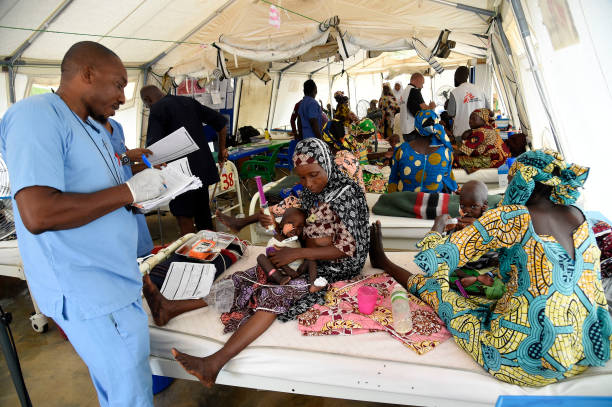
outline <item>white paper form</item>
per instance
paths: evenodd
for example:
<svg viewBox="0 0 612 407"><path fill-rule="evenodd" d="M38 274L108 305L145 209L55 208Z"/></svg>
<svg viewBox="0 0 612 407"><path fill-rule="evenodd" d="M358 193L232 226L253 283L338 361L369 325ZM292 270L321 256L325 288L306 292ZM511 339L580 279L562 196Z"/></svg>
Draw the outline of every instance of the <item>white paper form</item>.
<svg viewBox="0 0 612 407"><path fill-rule="evenodd" d="M185 156L190 153L199 149L198 146L183 126L167 136L148 147L146 147L154 153L148 157L151 164L154 165L172 161Z"/></svg>
<svg viewBox="0 0 612 407"><path fill-rule="evenodd" d="M216 270L215 266L211 264L182 262L172 262L170 266L161 289L161 294L166 298L172 300L203 298L208 294L213 283Z"/></svg>
<svg viewBox="0 0 612 407"><path fill-rule="evenodd" d="M150 200L139 202L132 204L142 212L145 213L164 205L176 197L190 190L201 188L203 184L198 177L187 175L191 173L186 158L184 162L164 167L161 171L165 182L166 188L161 196Z"/></svg>
<svg viewBox="0 0 612 407"><path fill-rule="evenodd" d="M185 156L182 158L171 162L167 164L167 167L171 168L177 172L178 172L190 177L193 176L192 172L191 172L188 160Z"/></svg>

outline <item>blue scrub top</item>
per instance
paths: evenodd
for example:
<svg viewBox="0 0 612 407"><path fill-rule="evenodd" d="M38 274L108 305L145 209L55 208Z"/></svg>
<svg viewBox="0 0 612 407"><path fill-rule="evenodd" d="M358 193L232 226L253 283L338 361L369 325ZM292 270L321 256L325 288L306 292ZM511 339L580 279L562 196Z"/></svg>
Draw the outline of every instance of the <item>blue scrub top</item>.
<svg viewBox="0 0 612 407"><path fill-rule="evenodd" d="M319 124L319 131L322 127L322 111L321 107L317 101L313 98L305 95L298 109L298 113L300 117L302 127L303 139L314 137L316 137L311 126L309 119L316 118Z"/></svg>
<svg viewBox="0 0 612 407"><path fill-rule="evenodd" d="M138 227L138 240L137 251L138 257L143 257L149 255L153 249L154 245L148 228L145 216L141 213L136 215ZM112 119L108 119L113 130L112 134L108 134L114 151L119 156L123 154L127 151L124 134L121 124ZM126 180L131 178L133 174L130 165L122 165L126 179Z"/></svg>
<svg viewBox="0 0 612 407"><path fill-rule="evenodd" d="M142 282L136 261L137 251L137 222L134 214L122 207L80 227L65 230L49 231L35 235L26 230L14 201L14 215L19 247L30 289L42 312L51 317L61 316L79 319L94 318L120 309L139 299ZM44 94L27 98L13 105L6 113L0 124L0 151L8 167L13 198L21 189L32 186L48 186L63 192L78 193L91 193L121 184L125 181L125 175L116 158L106 131L90 119L84 122L55 94Z"/></svg>

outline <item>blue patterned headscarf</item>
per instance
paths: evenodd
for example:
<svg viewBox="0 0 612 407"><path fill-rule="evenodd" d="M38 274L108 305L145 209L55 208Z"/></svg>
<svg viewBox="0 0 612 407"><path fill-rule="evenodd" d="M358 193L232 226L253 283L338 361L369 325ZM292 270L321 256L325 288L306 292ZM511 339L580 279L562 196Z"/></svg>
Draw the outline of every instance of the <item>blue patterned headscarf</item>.
<svg viewBox="0 0 612 407"><path fill-rule="evenodd" d="M420 110L415 117L415 127L419 134L423 136L432 136L432 144L441 144L452 150L452 145L449 138L446 133L444 127L439 122L439 116L432 110ZM432 119L435 124L425 126L424 124L428 119Z"/></svg>
<svg viewBox="0 0 612 407"><path fill-rule="evenodd" d="M525 205L531 195L537 182L553 187L550 199L554 203L566 205L571 205L577 200L580 194L578 189L582 187L588 176L589 168L567 163L561 154L551 149L541 149L543 150L528 151L519 156L510 169L509 175L513 177L504 196L503 205L514 204ZM553 175L556 168L558 175Z"/></svg>

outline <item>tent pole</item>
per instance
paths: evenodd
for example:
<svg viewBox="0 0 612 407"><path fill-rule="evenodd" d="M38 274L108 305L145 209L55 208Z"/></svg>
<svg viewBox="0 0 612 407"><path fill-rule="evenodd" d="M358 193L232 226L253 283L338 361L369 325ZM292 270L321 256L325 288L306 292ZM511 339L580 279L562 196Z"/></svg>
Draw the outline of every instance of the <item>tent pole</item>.
<svg viewBox="0 0 612 407"><path fill-rule="evenodd" d="M235 125L236 133L237 133L239 129L238 124L239 126L238 119L239 121L240 106L244 79L240 77L240 89L237 100L236 109L236 118Z"/></svg>
<svg viewBox="0 0 612 407"><path fill-rule="evenodd" d="M227 8L237 0L230 0L227 1L210 15L202 22L179 40L179 42L187 41L186 40L201 29L205 26L211 21L219 15ZM167 55L177 47L178 47L179 43L177 42L172 45L166 50L144 65L144 67L149 68L154 65Z"/></svg>
<svg viewBox="0 0 612 407"><path fill-rule="evenodd" d="M272 100L274 96L274 79L272 79L271 90L271 97L270 99L268 113L266 123L266 129L270 130L270 121L272 109ZM278 96L278 92L276 92L276 96ZM280 80L277 82L280 83ZM273 101L276 102L276 99Z"/></svg>
<svg viewBox="0 0 612 407"><path fill-rule="evenodd" d="M282 72L278 72L278 79L276 85L276 94L274 98L273 110L272 111L271 118L268 123L268 128L271 129L275 117L275 113L276 109L280 85L282 78ZM270 118L270 113L269 116Z"/></svg>
<svg viewBox="0 0 612 407"><path fill-rule="evenodd" d="M36 31L10 56L9 60L10 64L14 64L33 43L44 31ZM61 5L54 10L51 15L37 28L41 30L46 30L53 21L71 4L73 0L64 0Z"/></svg>
<svg viewBox="0 0 612 407"><path fill-rule="evenodd" d="M515 17L517 23L521 34L521 38L525 49L529 65L541 100L550 125L557 150L563 155L565 155L558 137L559 135L548 104L548 99L543 84L539 68L536 64L534 59L530 38L530 32L522 6L519 0L510 0Z"/></svg>
<svg viewBox="0 0 612 407"><path fill-rule="evenodd" d="M462 10L473 12L479 15L483 15L485 16L492 17L496 15L496 13L492 11L485 9L480 8L462 4L444 0L429 0L429 1L444 5L450 6Z"/></svg>
<svg viewBox="0 0 612 407"><path fill-rule="evenodd" d="M9 102L10 104L14 104L16 102L15 87L14 88L15 82L15 75L14 68L11 64L8 67L8 78Z"/></svg>

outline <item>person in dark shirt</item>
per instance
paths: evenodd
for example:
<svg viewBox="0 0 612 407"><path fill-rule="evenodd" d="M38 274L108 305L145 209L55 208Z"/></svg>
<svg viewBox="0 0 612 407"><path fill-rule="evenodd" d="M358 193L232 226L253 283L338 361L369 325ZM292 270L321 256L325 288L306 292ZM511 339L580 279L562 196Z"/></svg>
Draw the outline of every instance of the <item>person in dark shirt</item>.
<svg viewBox="0 0 612 407"><path fill-rule="evenodd" d="M409 142L413 140L418 136L418 132L414 129L414 119L420 110L431 109L435 109L435 103L431 101L429 105L425 103L421 93L424 83L424 79L423 75L419 73L415 73L411 77L409 86L405 90L409 92L407 98L406 105L407 103L408 114L407 121L409 122L408 127L409 132L404 134L404 139Z"/></svg>
<svg viewBox="0 0 612 407"><path fill-rule="evenodd" d="M311 78L310 80L305 81L303 87L304 93L304 97L300 103L298 110L300 134L301 138L310 138L312 137L321 138L322 120L322 109L315 99L317 92L317 88L315 83Z"/></svg>
<svg viewBox="0 0 612 407"><path fill-rule="evenodd" d="M301 100L295 104L290 120L292 131L292 136L295 140L299 141L303 138L302 133L302 128L300 119L299 114L299 107L301 103Z"/></svg>
<svg viewBox="0 0 612 407"><path fill-rule="evenodd" d="M181 96L164 95L160 89L152 85L141 88L141 97L145 105L150 108L146 146L153 144L183 126L200 148L187 156L191 172L201 180L203 184L201 188L184 193L170 202L170 211L177 219L181 234L191 233L205 229L213 229L212 220L209 205L208 186L219 181L218 171L203 130L203 123L212 126L219 136L219 151L218 160L221 165L226 160L228 155L225 146L227 127L227 119L222 115L214 110L202 105L193 98Z"/></svg>

